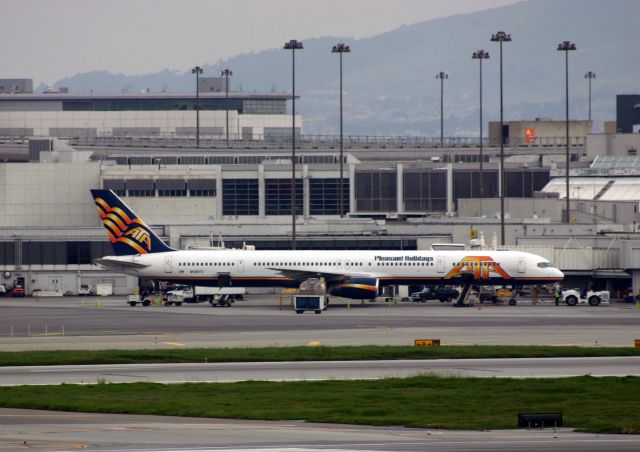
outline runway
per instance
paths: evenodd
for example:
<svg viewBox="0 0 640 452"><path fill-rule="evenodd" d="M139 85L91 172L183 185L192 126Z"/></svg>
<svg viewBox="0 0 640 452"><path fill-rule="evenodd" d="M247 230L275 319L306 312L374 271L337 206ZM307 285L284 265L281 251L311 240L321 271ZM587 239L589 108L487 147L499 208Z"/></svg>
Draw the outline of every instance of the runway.
<svg viewBox="0 0 640 452"><path fill-rule="evenodd" d="M272 362L258 363L212 363L91 365L0 367L0 385L94 384L98 382L123 383L132 382L181 383L188 382L231 382L251 380L280 381L343 379L372 379L413 376L423 374L446 376L514 378L537 377L562 377L586 375L599 376L640 376L640 356L633 357L501 359L389 360L363 361Z"/></svg>
<svg viewBox="0 0 640 452"><path fill-rule="evenodd" d="M635 451L640 450L640 435L598 435L573 432L567 429L541 430L454 431L307 423L303 421L250 421L177 417L55 412L34 410L0 409L0 451L27 449L62 451L82 449L94 451L209 451L294 452L317 451L331 452L354 451L442 451L446 452L491 451Z"/></svg>
<svg viewBox="0 0 640 452"><path fill-rule="evenodd" d="M5 351L70 349L211 347L304 346L311 342L326 345L411 345L416 338L440 338L444 344L506 344L543 345L632 346L635 338L640 338L640 311L626 304L593 307L520 304L516 306L478 305L472 308L453 308L450 304L435 302L420 304L409 303L385 304L333 302L327 310L319 315L308 313L296 315L287 304L279 305L273 295L253 295L229 308L213 308L207 305L133 307L127 306L123 297L93 298L24 299L20 300L0 299L0 344Z"/></svg>

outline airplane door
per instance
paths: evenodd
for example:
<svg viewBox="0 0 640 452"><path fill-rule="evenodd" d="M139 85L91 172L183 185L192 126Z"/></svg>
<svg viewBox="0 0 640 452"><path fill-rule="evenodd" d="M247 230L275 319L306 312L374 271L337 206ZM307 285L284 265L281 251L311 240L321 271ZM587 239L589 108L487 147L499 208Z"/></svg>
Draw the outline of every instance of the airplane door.
<svg viewBox="0 0 640 452"><path fill-rule="evenodd" d="M239 274L244 272L244 262L241 260L239 260L237 266Z"/></svg>
<svg viewBox="0 0 640 452"><path fill-rule="evenodd" d="M445 265L444 256L437 256L436 259L436 264L437 272L440 273L444 273L445 271Z"/></svg>
<svg viewBox="0 0 640 452"><path fill-rule="evenodd" d="M518 263L518 272L521 273L525 273L526 269L526 260L523 258L519 258Z"/></svg>
<svg viewBox="0 0 640 452"><path fill-rule="evenodd" d="M168 255L170 256L165 256L165 273L172 273L172 256Z"/></svg>

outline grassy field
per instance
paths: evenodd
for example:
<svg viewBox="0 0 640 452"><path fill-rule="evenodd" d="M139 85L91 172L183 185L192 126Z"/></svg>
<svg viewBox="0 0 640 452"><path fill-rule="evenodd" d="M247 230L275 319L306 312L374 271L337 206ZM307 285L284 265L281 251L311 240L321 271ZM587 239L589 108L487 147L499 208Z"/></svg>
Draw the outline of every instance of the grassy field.
<svg viewBox="0 0 640 452"><path fill-rule="evenodd" d="M295 382L251 382L216 384L201 383L166 385L149 383L43 386L0 387L0 406L7 407L92 412L125 413L274 420L301 419L318 422L458 429L492 429L517 427L517 414L521 412L564 412L565 426L596 432L640 433L640 377L607 378L581 377L557 379L512 379L448 378L421 376L403 379L347 381Z"/></svg>
<svg viewBox="0 0 640 452"><path fill-rule="evenodd" d="M100 350L96 351L78 350L10 352L0 352L0 366L87 364L167 363L285 361L343 360L414 359L435 359L547 357L589 357L612 356L640 356L640 349L628 347L606 347L599 348L581 347L529 346L509 346L477 345L475 346L449 346L433 347L391 346L293 347L193 349L147 350Z"/></svg>

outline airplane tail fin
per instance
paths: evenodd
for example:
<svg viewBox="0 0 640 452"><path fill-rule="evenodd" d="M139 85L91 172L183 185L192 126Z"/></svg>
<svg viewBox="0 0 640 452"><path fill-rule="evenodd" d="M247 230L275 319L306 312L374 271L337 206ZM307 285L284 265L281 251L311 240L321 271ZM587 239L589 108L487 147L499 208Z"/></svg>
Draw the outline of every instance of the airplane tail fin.
<svg viewBox="0 0 640 452"><path fill-rule="evenodd" d="M102 222L115 254L119 256L174 251L161 240L112 190L92 189L91 192Z"/></svg>

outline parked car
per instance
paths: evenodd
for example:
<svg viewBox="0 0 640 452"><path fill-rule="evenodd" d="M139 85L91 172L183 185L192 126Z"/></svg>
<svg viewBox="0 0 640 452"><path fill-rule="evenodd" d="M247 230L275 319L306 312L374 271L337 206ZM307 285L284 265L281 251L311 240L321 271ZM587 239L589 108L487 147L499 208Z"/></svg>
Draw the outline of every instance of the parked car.
<svg viewBox="0 0 640 452"><path fill-rule="evenodd" d="M6 286L4 284L0 284L0 297L5 296L6 296L7 292Z"/></svg>
<svg viewBox="0 0 640 452"><path fill-rule="evenodd" d="M483 286L480 290L478 296L479 301L482 303L486 301L489 301L496 304L499 300L499 296L495 288L490 286Z"/></svg>
<svg viewBox="0 0 640 452"><path fill-rule="evenodd" d="M11 296L14 297L24 297L25 295L25 291L23 287L14 287L11 291Z"/></svg>
<svg viewBox="0 0 640 452"><path fill-rule="evenodd" d="M437 286L433 287L427 287L421 291L412 293L411 296L412 301L419 301L424 303L428 300L434 300L436 299L442 302L451 301L459 296L459 292L455 289L450 287L444 286Z"/></svg>

